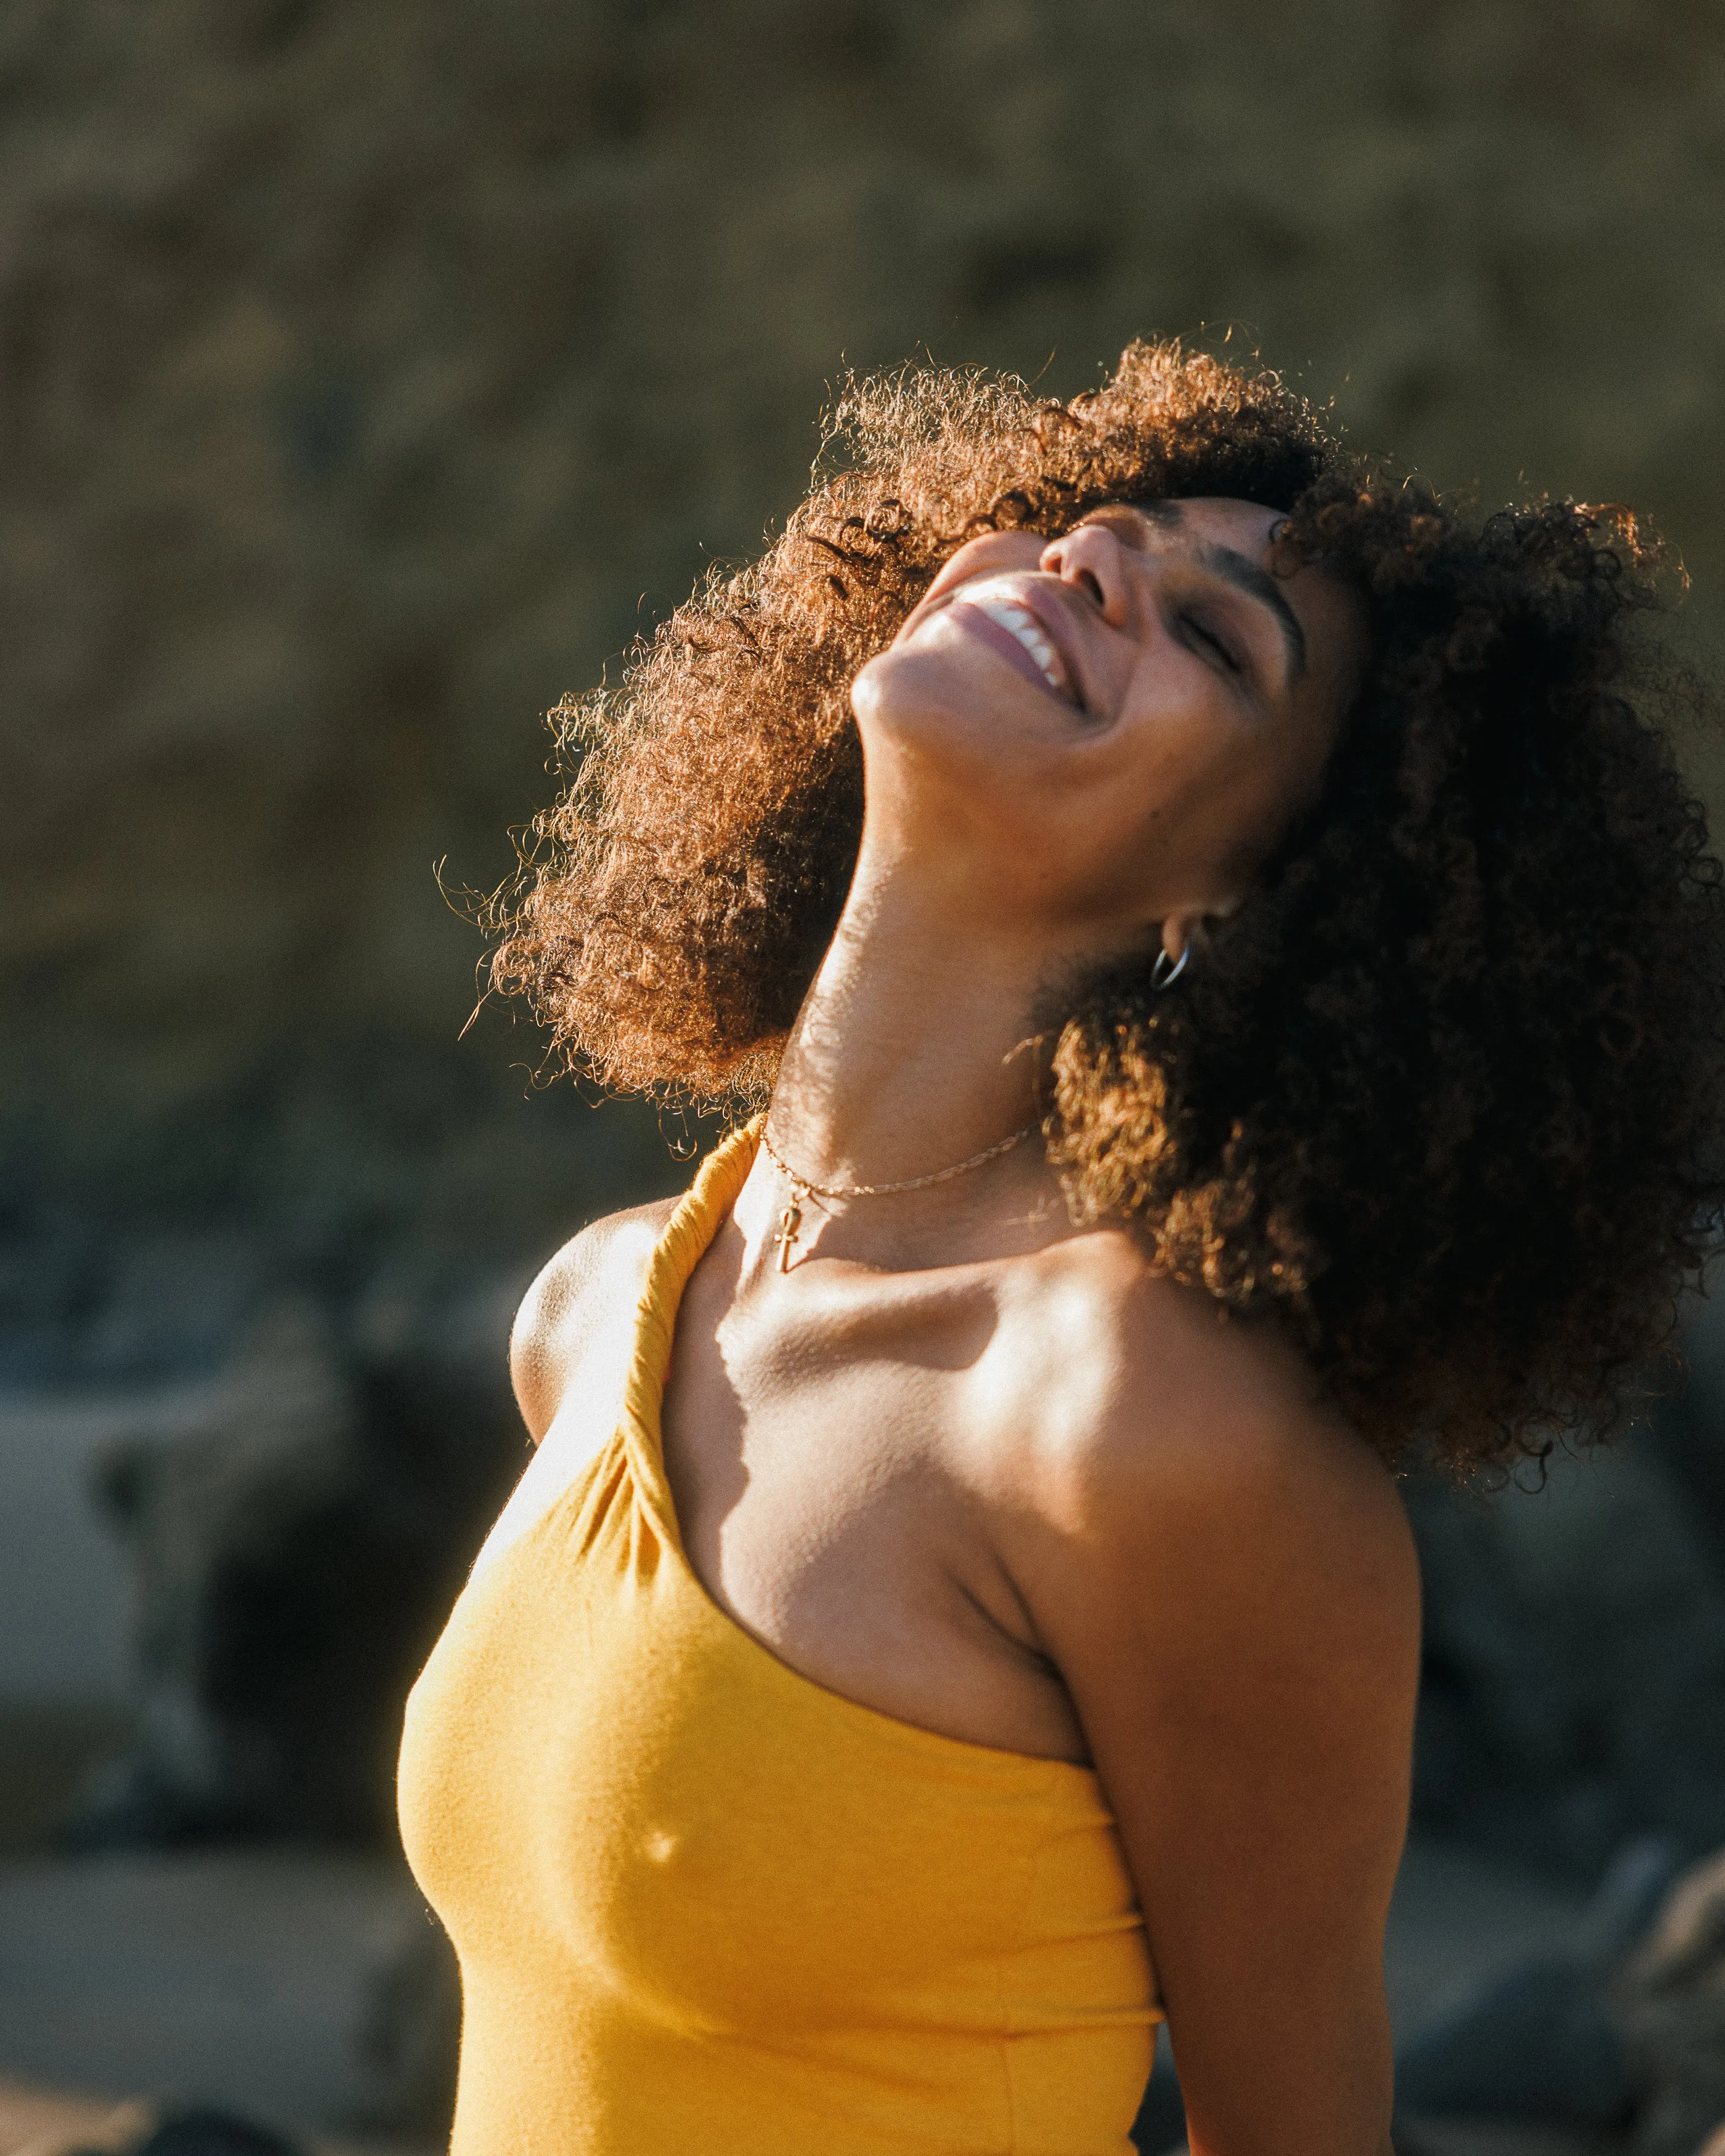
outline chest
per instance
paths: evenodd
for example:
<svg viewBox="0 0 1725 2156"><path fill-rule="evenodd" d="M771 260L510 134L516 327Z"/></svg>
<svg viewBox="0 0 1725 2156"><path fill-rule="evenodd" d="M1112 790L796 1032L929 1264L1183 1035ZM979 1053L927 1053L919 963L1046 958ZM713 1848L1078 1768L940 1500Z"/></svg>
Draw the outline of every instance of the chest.
<svg viewBox="0 0 1725 2156"><path fill-rule="evenodd" d="M1004 1363L998 1314L986 1293L921 1293L916 1284L844 1282L841 1291L740 1322L730 1281L718 1265L696 1269L680 1310L661 1414L665 1468L689 1563L715 1603L782 1659L830 1689L903 1719L977 1743L1077 1759L1086 1751L1064 1687L1039 1647L998 1534L1003 1467L1014 1440L1014 1383Z"/></svg>
<svg viewBox="0 0 1725 2156"><path fill-rule="evenodd" d="M603 2123L583 2151L700 2145L755 2156L764 2150L1118 2149L1144 2081L1154 1995L1131 1883L1095 1778L1061 1762L975 1749L865 1712L793 1671L720 1615L667 1543L653 1447L629 1431L608 1443L542 1520L464 1595L408 1707L401 1768L402 1825L410 1860L459 1949L464 1979L461 2148L573 2148L568 2122ZM1050 2130L1025 2128L1045 2083Z"/></svg>
<svg viewBox="0 0 1725 2156"><path fill-rule="evenodd" d="M748 1622L790 1630L879 1622L886 1610L928 1612L987 1563L988 1507L976 1474L982 1443L973 1383L984 1327L951 1313L858 1296L797 1311L736 1313L721 1278L696 1275L680 1313L661 1410L665 1470L690 1559L717 1600Z"/></svg>

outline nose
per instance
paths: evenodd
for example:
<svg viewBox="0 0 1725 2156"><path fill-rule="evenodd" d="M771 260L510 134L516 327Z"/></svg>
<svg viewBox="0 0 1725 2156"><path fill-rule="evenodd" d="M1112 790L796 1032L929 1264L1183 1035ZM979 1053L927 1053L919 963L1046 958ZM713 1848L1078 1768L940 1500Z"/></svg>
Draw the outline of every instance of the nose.
<svg viewBox="0 0 1725 2156"><path fill-rule="evenodd" d="M1081 526L1050 543L1039 559L1040 569L1086 593L1111 627L1127 628L1133 614L1133 568L1142 565L1113 531L1100 523Z"/></svg>

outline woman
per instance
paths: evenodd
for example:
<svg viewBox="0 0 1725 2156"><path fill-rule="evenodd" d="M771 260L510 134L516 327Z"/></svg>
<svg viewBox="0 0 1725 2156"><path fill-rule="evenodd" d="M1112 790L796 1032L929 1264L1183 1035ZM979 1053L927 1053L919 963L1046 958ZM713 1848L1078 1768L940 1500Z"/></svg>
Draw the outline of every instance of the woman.
<svg viewBox="0 0 1725 2156"><path fill-rule="evenodd" d="M506 921L495 978L531 994L571 1060L612 1085L762 1110L706 1163L688 1197L589 1227L545 1269L514 1339L516 1391L538 1449L410 1703L402 1768L408 1851L460 1950L466 2002L457 2153L1122 2156L1160 2018L1171 2025L1195 2156L1382 2156L1392 2101L1381 1937L1405 1825L1419 1583L1391 1469L1423 1453L1461 1474L1540 1453L1559 1420L1609 1424L1630 1372L1661 1343L1720 1197L1721 893L1623 634L1655 594L1630 520L1557 503L1468 527L1430 495L1353 459L1273 378L1136 346L1104 391L1062 408L975 377L901 376L851 393L833 469L761 563L698 594L632 662L620 696L566 712L582 763Z"/></svg>

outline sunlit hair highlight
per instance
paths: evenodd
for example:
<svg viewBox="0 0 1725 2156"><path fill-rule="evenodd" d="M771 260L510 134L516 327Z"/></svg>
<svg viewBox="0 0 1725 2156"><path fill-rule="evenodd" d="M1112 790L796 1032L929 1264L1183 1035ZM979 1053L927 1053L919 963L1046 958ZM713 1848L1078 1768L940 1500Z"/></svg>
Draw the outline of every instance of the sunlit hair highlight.
<svg viewBox="0 0 1725 2156"><path fill-rule="evenodd" d="M1158 1269L1293 1334L1343 1409L1390 1456L1429 1451L1458 1471L1540 1450L1554 1428L1620 1419L1633 1373L1669 1333L1676 1292L1702 1258L1725 1188L1719 1049L1725 1024L1725 903L1699 808L1679 778L1660 721L1696 690L1635 659L1630 623L1660 603L1655 550L1625 512L1549 501L1472 521L1429 490L1352 454L1278 378L1168 346L1137 344L1103 389L1062 406L985 375L911 370L850 383L837 403L813 490L758 562L707 583L631 656L616 690L564 702L555 716L570 785L536 824L521 879L494 908L495 986L531 998L562 1060L609 1086L732 1106L760 1101L844 901L860 834L863 774L848 690L964 539L1006 527L1054 536L1104 502L1228 496L1284 511L1287 559L1320 561L1366 600L1373 654L1319 800L1172 993L1153 993L1146 958L1101 973L1046 1017L1057 1040L1046 1144L1078 1219L1131 1221Z"/></svg>

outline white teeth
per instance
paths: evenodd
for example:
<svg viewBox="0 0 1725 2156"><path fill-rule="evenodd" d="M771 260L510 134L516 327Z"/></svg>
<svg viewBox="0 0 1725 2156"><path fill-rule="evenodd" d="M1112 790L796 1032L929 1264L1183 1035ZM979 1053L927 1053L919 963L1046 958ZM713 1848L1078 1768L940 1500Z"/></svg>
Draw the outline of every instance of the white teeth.
<svg viewBox="0 0 1725 2156"><path fill-rule="evenodd" d="M978 596L974 602L1002 627L1009 630L1028 652L1057 695L1065 695L1057 653L1033 615L1019 603L1004 596Z"/></svg>

